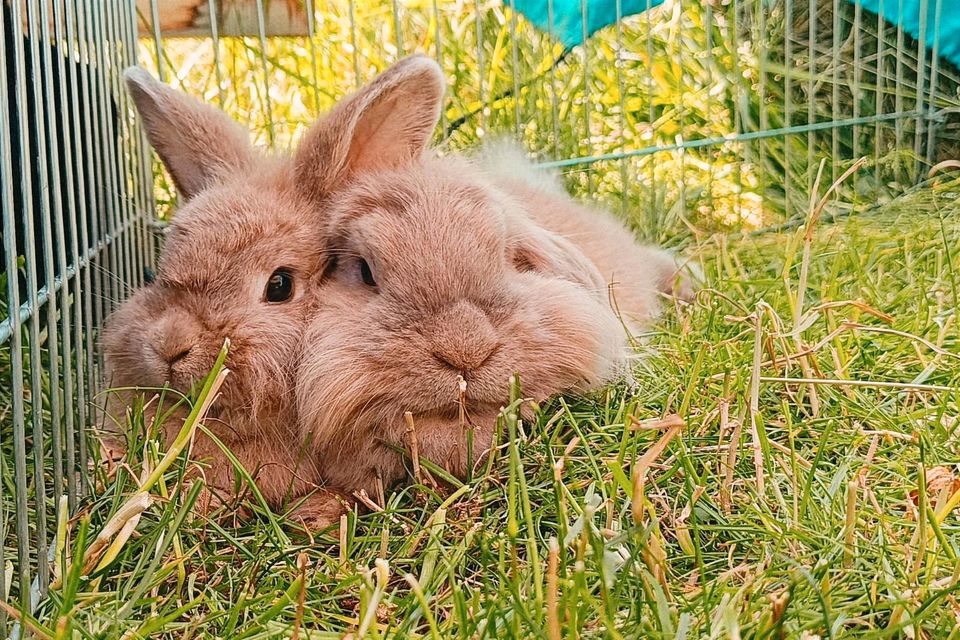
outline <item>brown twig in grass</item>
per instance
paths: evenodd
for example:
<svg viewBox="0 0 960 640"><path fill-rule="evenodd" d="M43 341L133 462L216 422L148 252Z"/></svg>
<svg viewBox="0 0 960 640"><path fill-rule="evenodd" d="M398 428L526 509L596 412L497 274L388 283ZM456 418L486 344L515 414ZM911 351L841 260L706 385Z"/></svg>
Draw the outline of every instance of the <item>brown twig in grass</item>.
<svg viewBox="0 0 960 640"><path fill-rule="evenodd" d="M759 395L762 337L762 317L758 306L755 321L754 355L751 378L750 391L750 430L756 481L756 488L758 496L763 496L765 492L765 485L763 469L763 456L759 434Z"/></svg>
<svg viewBox="0 0 960 640"><path fill-rule="evenodd" d="M634 523L640 525L643 520L643 508L645 478L646 472L653 463L662 453L669 443L680 431L685 425L682 419L674 421L662 437L647 450L636 463L633 470L633 493L631 505Z"/></svg>
<svg viewBox="0 0 960 640"><path fill-rule="evenodd" d="M672 414L662 418L658 418L646 420L640 420L632 415L629 416L630 426L630 430L657 430L661 431L676 427L682 427L686 425L684 421L678 414Z"/></svg>
<svg viewBox="0 0 960 640"><path fill-rule="evenodd" d="M720 425L717 448L718 448L718 453L722 451L723 440L729 428L729 400L725 398L720 399L720 416L719 414ZM726 482L721 482L719 487L721 508L726 512L729 512L731 501L729 487ZM731 455L729 449L735 449L739 444L732 439L731 433L731 440L728 446L727 458ZM717 472L719 476L722 470L725 473L724 465L718 457L718 467Z"/></svg>
<svg viewBox="0 0 960 640"><path fill-rule="evenodd" d="M348 530L347 532L348 519L347 514L343 513L340 517L339 528L338 532L339 536L338 563L338 567L345 570L347 563L347 542Z"/></svg>
<svg viewBox="0 0 960 640"><path fill-rule="evenodd" d="M412 413L408 411L404 413L404 417L407 427L406 432L409 442L411 459L415 478L421 485L436 487L437 483L427 469L421 466L420 461L418 436Z"/></svg>
<svg viewBox="0 0 960 640"><path fill-rule="evenodd" d="M419 452L417 435L412 413L408 411L404 413L404 418L407 426L406 433L408 438L412 463L415 477L418 483L423 484L423 478L421 474L421 470L419 458Z"/></svg>
<svg viewBox="0 0 960 640"><path fill-rule="evenodd" d="M301 626L302 628L305 606L305 600L308 579L306 570L309 564L309 560L306 553L300 552L297 558L298 571L300 575L300 588L298 594L294 623L291 635L291 640L299 640Z"/></svg>
<svg viewBox="0 0 960 640"><path fill-rule="evenodd" d="M727 456L721 495L722 505L725 513L730 513L732 505L732 489L737 456L739 449L743 423L743 419L736 419L734 422L733 432L730 439L730 445Z"/></svg>
<svg viewBox="0 0 960 640"><path fill-rule="evenodd" d="M45 640L53 640L54 637L38 626L31 620L21 614L20 610L13 607L0 598L0 608L5 612L27 628L34 635Z"/></svg>

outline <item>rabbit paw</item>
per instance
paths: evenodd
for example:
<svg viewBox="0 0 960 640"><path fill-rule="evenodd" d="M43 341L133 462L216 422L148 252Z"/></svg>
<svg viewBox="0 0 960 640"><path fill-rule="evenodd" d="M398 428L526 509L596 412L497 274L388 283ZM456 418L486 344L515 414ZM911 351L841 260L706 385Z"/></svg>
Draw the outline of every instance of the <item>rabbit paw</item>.
<svg viewBox="0 0 960 640"><path fill-rule="evenodd" d="M300 502L288 515L288 519L300 525L308 531L318 531L339 523L341 516L352 508L353 502L343 494L333 491L319 490Z"/></svg>

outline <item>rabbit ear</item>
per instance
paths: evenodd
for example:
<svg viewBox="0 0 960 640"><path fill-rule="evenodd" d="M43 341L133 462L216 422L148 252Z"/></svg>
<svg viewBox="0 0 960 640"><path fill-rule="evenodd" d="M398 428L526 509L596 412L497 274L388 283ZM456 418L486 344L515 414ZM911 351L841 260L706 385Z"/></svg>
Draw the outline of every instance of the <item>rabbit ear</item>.
<svg viewBox="0 0 960 640"><path fill-rule="evenodd" d="M512 220L516 232L513 249L514 261L521 270L529 270L566 280L582 286L591 292L606 294L606 282L595 264L575 245L564 237L546 230L529 220Z"/></svg>
<svg viewBox="0 0 960 640"><path fill-rule="evenodd" d="M438 120L445 86L443 74L436 62L422 55L414 55L399 61L357 92L341 101L330 113L308 131L295 157L298 180L314 197L322 198L342 180L350 175L374 170L396 168L420 156L427 146Z"/></svg>
<svg viewBox="0 0 960 640"><path fill-rule="evenodd" d="M254 152L247 133L224 113L160 82L140 67L129 67L124 73L127 88L142 119L149 140L170 173L181 196L189 199L202 190L217 183L230 173L249 167L254 157Z"/></svg>

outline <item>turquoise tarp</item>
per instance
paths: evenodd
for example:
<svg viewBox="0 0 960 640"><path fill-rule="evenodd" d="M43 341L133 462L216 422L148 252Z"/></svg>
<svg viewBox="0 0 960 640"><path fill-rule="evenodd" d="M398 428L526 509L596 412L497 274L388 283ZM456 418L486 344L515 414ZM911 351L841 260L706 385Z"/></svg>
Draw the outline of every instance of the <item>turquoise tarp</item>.
<svg viewBox="0 0 960 640"><path fill-rule="evenodd" d="M505 5L516 9L534 24L539 30L551 33L568 48L582 43L586 34L587 38L596 31L617 21L619 3L619 16L624 17L639 13L663 3L663 0L597 0L531 0L504 0ZM586 9L586 33L583 18L584 9ZM552 25L550 14L552 8Z"/></svg>
<svg viewBox="0 0 960 640"><path fill-rule="evenodd" d="M602 28L615 23L618 18L640 13L661 4L663 0L584 0L503 0L506 6L514 8L525 16L540 30L551 33L568 48L581 44L585 38ZM920 25L921 5L925 5L927 12L924 37L927 47L932 50L936 47L939 55L960 67L960 0L849 0L876 14L882 13L887 22L903 25L904 30L915 38L920 39ZM586 12L586 26L582 17ZM936 20L938 12L940 20L938 26Z"/></svg>
<svg viewBox="0 0 960 640"><path fill-rule="evenodd" d="M916 39L920 38L921 6L926 5L926 14L924 40L928 49L932 50L936 49L939 55L960 68L960 4L955 0L859 0L859 4L868 10L878 15L882 12L885 20L894 24L902 24L904 31ZM939 12L939 26L936 20ZM858 0L849 0L856 3Z"/></svg>

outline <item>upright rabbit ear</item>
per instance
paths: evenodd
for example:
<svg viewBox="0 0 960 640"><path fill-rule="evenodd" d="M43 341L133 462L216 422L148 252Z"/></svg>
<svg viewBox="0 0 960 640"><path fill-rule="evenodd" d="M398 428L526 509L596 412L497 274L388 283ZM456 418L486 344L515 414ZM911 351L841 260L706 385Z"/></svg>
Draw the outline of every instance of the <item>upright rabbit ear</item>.
<svg viewBox="0 0 960 640"><path fill-rule="evenodd" d="M143 121L148 138L169 171L181 196L189 199L204 189L218 183L231 173L249 167L254 157L254 152L247 133L224 113L158 81L142 68L130 67L123 73L128 90Z"/></svg>
<svg viewBox="0 0 960 640"><path fill-rule="evenodd" d="M420 156L427 146L438 120L445 87L443 74L436 62L422 55L414 55L399 61L364 87L345 99L308 131L295 157L298 181L313 197L322 198L346 177L366 171L395 168Z"/></svg>

